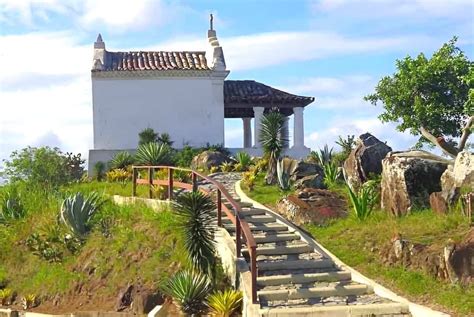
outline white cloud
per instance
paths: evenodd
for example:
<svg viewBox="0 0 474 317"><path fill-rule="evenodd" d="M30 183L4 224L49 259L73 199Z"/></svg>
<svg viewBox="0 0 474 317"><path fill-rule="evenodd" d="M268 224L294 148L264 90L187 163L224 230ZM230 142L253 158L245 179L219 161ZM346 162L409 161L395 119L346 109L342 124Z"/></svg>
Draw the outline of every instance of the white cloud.
<svg viewBox="0 0 474 317"><path fill-rule="evenodd" d="M19 20L22 24L32 25L36 17L44 21L47 21L50 13L59 13L64 14L73 8L77 1L57 0L0 0L0 21L11 23L15 23Z"/></svg>

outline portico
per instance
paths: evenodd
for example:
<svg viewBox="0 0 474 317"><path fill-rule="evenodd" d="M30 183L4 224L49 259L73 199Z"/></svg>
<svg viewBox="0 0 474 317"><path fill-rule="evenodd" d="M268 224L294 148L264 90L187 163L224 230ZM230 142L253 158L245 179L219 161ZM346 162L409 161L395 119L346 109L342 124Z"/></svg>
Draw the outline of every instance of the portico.
<svg viewBox="0 0 474 317"><path fill-rule="evenodd" d="M294 95L252 80L226 80L224 83L224 114L225 118L241 118L243 127L243 149L231 149L231 151L236 152L243 150L252 155L262 155L262 147L259 140L260 123L264 114L273 111L277 111L285 116L285 120L283 132L283 136L287 141L284 145L284 154L298 158L305 157L310 151L304 144L304 108L315 100L313 97L309 97ZM289 121L291 116L293 119L293 129L292 140L293 145L290 149ZM253 120L253 132L252 129L252 118Z"/></svg>

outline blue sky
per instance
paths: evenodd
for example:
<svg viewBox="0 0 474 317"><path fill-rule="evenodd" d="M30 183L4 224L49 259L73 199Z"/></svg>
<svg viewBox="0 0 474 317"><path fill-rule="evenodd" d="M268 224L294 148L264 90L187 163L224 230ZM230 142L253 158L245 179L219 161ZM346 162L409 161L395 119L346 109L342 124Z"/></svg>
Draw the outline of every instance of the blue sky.
<svg viewBox="0 0 474 317"><path fill-rule="evenodd" d="M30 145L58 146L65 151L82 152L85 156L92 145L92 109L90 76L93 42L100 31L109 50L196 50L205 49L209 12L215 15L215 27L230 70L229 79L253 79L296 94L314 96L317 100L305 110L305 136L307 145L315 149L327 143L332 147L338 135L357 134L369 131L396 149L406 149L414 144L415 138L405 133L396 132L393 124L381 124L377 117L382 109L364 102L362 97L370 92L381 77L395 72L395 59L421 52L429 55L456 34L459 38L459 46L472 58L474 54L474 3L470 0L321 0L317 1L291 0L196 1L124 0L0 0L0 159L7 158L11 151ZM238 120L227 120L226 125L226 146L236 147L242 145L242 123Z"/></svg>

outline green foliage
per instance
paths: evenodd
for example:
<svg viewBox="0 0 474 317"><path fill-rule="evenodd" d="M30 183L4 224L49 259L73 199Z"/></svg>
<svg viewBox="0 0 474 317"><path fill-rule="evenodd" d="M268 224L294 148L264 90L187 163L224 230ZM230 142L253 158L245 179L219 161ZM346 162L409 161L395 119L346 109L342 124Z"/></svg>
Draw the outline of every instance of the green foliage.
<svg viewBox="0 0 474 317"><path fill-rule="evenodd" d="M153 143L148 143L140 145L137 151L135 156L137 164L142 165L167 165L172 163L173 157L173 152L171 148L167 145L163 144L159 144L155 142L151 142Z"/></svg>
<svg viewBox="0 0 474 317"><path fill-rule="evenodd" d="M59 186L70 182L79 180L82 176L83 171L82 166L84 160L80 159L80 155L75 156L70 153L64 154L58 148L42 147L37 148L33 147L28 147L18 151L14 151L10 156L10 160L5 160L5 168L2 175L12 182L23 181L31 185L35 185L46 189L55 188Z"/></svg>
<svg viewBox="0 0 474 317"><path fill-rule="evenodd" d="M129 152L125 151L121 151L121 152L116 153L112 159L108 164L110 169L125 169L134 163L134 158Z"/></svg>
<svg viewBox="0 0 474 317"><path fill-rule="evenodd" d="M175 302L180 308L183 313L191 315L197 315L204 312L206 308L205 299L211 288L211 284L209 278L205 275L192 271L180 271L171 278L163 288L164 293L172 297Z"/></svg>
<svg viewBox="0 0 474 317"><path fill-rule="evenodd" d="M106 166L104 162L100 161L98 161L94 166L94 173L95 177L98 181L102 181L104 178L106 174Z"/></svg>
<svg viewBox="0 0 474 317"><path fill-rule="evenodd" d="M251 191L254 189L256 177L255 173L252 171L246 171L248 172L244 172L242 176L242 183L246 186L249 191Z"/></svg>
<svg viewBox="0 0 474 317"><path fill-rule="evenodd" d="M212 315L220 317L230 317L235 312L240 309L243 298L242 292L230 289L223 291L218 291L208 297L207 301Z"/></svg>
<svg viewBox="0 0 474 317"><path fill-rule="evenodd" d="M203 151L216 151L221 153L227 156L231 155L230 154L229 150L225 148L224 144L213 144L207 143L205 147L201 149L201 153Z"/></svg>
<svg viewBox="0 0 474 317"><path fill-rule="evenodd" d="M157 142L158 136L158 135L153 129L148 127L140 132L138 136L139 136L139 141L138 146L145 145L145 144Z"/></svg>
<svg viewBox="0 0 474 317"><path fill-rule="evenodd" d="M238 152L235 156L235 158L237 162L235 169L237 172L247 171L252 163L252 159L250 155L248 153L244 152Z"/></svg>
<svg viewBox="0 0 474 317"><path fill-rule="evenodd" d="M336 144L338 144L340 146L343 153L348 156L352 150L356 143L355 140L355 136L353 135L347 135L347 137L345 138L340 137L342 136L338 136L338 141L337 139Z"/></svg>
<svg viewBox="0 0 474 317"><path fill-rule="evenodd" d="M3 289L0 289L0 306L7 306L12 304L13 296L13 292L11 289L7 288Z"/></svg>
<svg viewBox="0 0 474 317"><path fill-rule="evenodd" d="M232 172L234 168L232 163L230 162L223 162L220 166L221 171L224 172Z"/></svg>
<svg viewBox="0 0 474 317"><path fill-rule="evenodd" d="M423 127L435 136L459 137L462 132L461 130L467 120L467 116L473 114L468 112L469 96L470 86L468 78L473 78L474 69L473 62L455 45L458 38L454 38L444 45L428 59L422 52L415 58L408 56L401 60L396 61L397 72L391 76L382 77L375 89L375 93L368 95L364 99L376 105L379 101L383 103L384 111L379 117L382 122L395 122L399 131L408 131L414 135L420 135L420 128ZM422 136L418 142L427 142Z"/></svg>
<svg viewBox="0 0 474 317"><path fill-rule="evenodd" d="M275 183L276 169L277 162L280 157L284 144L288 141L283 137L284 133L284 116L277 112L272 112L263 115L261 122L259 140L261 142L265 156L269 161L266 178L267 185Z"/></svg>
<svg viewBox="0 0 474 317"><path fill-rule="evenodd" d="M364 184L356 193L348 185L347 188L348 192L351 203L356 216L360 221L364 221L370 216L378 198L378 193L374 181L369 181Z"/></svg>
<svg viewBox="0 0 474 317"><path fill-rule="evenodd" d="M175 164L180 167L183 167L188 168L191 166L192 160L195 156L202 152L202 150L197 148L194 148L188 145L186 145L180 150L175 154Z"/></svg>
<svg viewBox="0 0 474 317"><path fill-rule="evenodd" d="M24 218L26 215L26 211L21 201L20 195L18 191L15 187L10 187L4 191L0 197L0 224L7 224L13 221Z"/></svg>
<svg viewBox="0 0 474 317"><path fill-rule="evenodd" d="M340 176L340 172L339 168L336 164L332 162L328 162L323 165L324 175L324 182L326 186L330 187L334 186L337 182Z"/></svg>
<svg viewBox="0 0 474 317"><path fill-rule="evenodd" d="M171 147L172 146L174 142L172 141L170 135L167 133L161 133L161 134L157 136L157 141L158 143L167 145Z"/></svg>
<svg viewBox="0 0 474 317"><path fill-rule="evenodd" d="M309 155L309 159L314 162L318 163L319 165L323 166L326 164L331 162L333 157L333 148L329 149L329 148L327 144L322 148L324 149L319 149L319 151L311 151Z"/></svg>
<svg viewBox="0 0 474 317"><path fill-rule="evenodd" d="M212 213L215 209L215 205L212 199L208 196L198 191L194 192L186 192L179 195L173 203L174 209L179 218L180 226L184 235L184 242L190 259L193 265L202 272L213 276L215 265L215 248L213 239L215 231L214 218Z"/></svg>
<svg viewBox="0 0 474 317"><path fill-rule="evenodd" d="M291 188L291 182L290 177L291 175L294 171L296 167L296 161L291 159L282 159L278 161L277 166L277 177L279 186L282 190L287 191Z"/></svg>
<svg viewBox="0 0 474 317"><path fill-rule="evenodd" d="M132 177L132 173L127 170L118 168L110 171L106 173L106 177L108 182L118 182L124 185L129 181L130 181Z"/></svg>
<svg viewBox="0 0 474 317"><path fill-rule="evenodd" d="M90 193L86 198L82 193L79 192L66 198L62 203L60 217L61 221L66 225L75 236L82 238L90 231L90 221L95 212L103 205L104 201L102 197L95 192Z"/></svg>

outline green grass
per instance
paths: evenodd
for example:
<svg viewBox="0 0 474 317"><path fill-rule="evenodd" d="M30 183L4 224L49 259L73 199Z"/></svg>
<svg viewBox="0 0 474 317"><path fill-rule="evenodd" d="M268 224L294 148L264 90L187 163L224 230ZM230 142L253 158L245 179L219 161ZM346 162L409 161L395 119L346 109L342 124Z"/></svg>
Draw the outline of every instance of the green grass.
<svg viewBox="0 0 474 317"><path fill-rule="evenodd" d="M438 215L429 210L418 211L401 218L394 218L382 211L375 211L367 220L362 222L358 220L351 208L348 218L335 220L324 226L309 225L305 227L315 238L319 242L348 265L396 292L416 302L449 312L457 316L465 316L474 313L474 286L462 288L437 279L423 272L412 270L397 266L390 267L382 264L378 251L396 234L401 234L403 238L415 243L429 244L433 247L441 249L450 238L458 242L465 236L469 229L468 221L459 213L452 213L448 215ZM263 175L259 175L256 182L255 189L251 192L243 188L250 197L266 205L273 207L279 199L285 195L275 186L265 186L263 179ZM330 189L347 197L347 190L343 185L338 184Z"/></svg>

